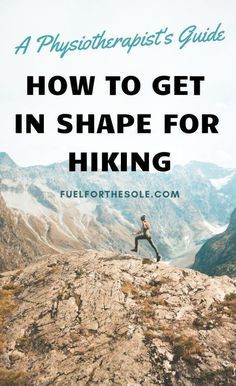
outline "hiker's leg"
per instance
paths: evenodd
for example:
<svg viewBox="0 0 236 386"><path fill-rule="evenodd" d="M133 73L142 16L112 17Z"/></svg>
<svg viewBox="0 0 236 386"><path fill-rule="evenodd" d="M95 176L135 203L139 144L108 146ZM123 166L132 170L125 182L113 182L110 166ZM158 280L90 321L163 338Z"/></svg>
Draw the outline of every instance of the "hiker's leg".
<svg viewBox="0 0 236 386"><path fill-rule="evenodd" d="M149 243L155 251L157 257L158 255L159 257L159 253L156 246L155 245L152 240L152 238L147 238L147 239Z"/></svg>
<svg viewBox="0 0 236 386"><path fill-rule="evenodd" d="M135 250L138 250L138 241L141 240L145 239L146 238L142 235L138 235L140 236L136 236L135 239Z"/></svg>

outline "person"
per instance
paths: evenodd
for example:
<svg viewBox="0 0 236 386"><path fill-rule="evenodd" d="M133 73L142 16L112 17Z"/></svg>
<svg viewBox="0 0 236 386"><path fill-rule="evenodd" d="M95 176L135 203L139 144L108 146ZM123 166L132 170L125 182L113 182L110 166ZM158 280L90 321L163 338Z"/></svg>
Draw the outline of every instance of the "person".
<svg viewBox="0 0 236 386"><path fill-rule="evenodd" d="M134 249L131 249L132 252L138 252L138 241L141 240L147 240L154 250L156 254L156 261L159 262L161 258L161 257L154 243L153 243L150 231L150 223L146 220L146 216L142 214L141 219L142 224L141 229L140 229L136 232L133 234L138 236L135 237L135 245Z"/></svg>

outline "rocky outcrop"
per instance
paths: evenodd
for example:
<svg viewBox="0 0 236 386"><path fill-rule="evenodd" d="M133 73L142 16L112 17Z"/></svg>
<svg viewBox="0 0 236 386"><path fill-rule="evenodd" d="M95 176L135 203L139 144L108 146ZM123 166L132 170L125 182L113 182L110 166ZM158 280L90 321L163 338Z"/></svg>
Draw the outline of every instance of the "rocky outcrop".
<svg viewBox="0 0 236 386"><path fill-rule="evenodd" d="M215 236L206 242L202 247L197 254L195 258L195 262L193 268L202 272L206 273L210 275L222 275L226 274L230 276L236 276L236 208L231 216L230 222L225 232L222 233Z"/></svg>
<svg viewBox="0 0 236 386"><path fill-rule="evenodd" d="M156 385L189 386L193 385L222 386L235 384L235 325L232 320L235 315L235 281L227 276L212 278L189 269L180 270L163 263L158 264L129 255L89 250L76 253L57 254L29 266L22 271L15 271L3 273L0 280L2 287L0 299L0 309L6 297L8 306L1 328L5 335L2 346L0 377L16 378L22 384L37 386L109 385L146 386Z"/></svg>

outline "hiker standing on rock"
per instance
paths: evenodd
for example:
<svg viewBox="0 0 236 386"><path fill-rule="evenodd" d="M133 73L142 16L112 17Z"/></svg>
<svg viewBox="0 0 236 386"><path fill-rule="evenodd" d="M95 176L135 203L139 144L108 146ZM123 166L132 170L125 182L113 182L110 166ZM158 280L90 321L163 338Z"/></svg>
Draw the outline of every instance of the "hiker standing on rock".
<svg viewBox="0 0 236 386"><path fill-rule="evenodd" d="M141 240L147 240L154 250L156 254L156 261L159 262L161 258L161 257L155 245L152 240L150 232L150 223L146 220L146 216L142 214L141 219L142 224L141 229L140 228L137 232L133 233L133 235L137 235L135 238L135 245L134 249L131 249L132 252L138 252L138 241Z"/></svg>

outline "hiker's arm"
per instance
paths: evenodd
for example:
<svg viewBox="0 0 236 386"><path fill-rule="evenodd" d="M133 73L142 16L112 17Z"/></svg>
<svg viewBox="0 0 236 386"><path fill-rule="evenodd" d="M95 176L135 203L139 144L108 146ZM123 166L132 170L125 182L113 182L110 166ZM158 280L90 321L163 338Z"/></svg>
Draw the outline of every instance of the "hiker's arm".
<svg viewBox="0 0 236 386"><path fill-rule="evenodd" d="M141 233L142 233L142 229L140 229L135 232L131 234L136 235L137 235Z"/></svg>

